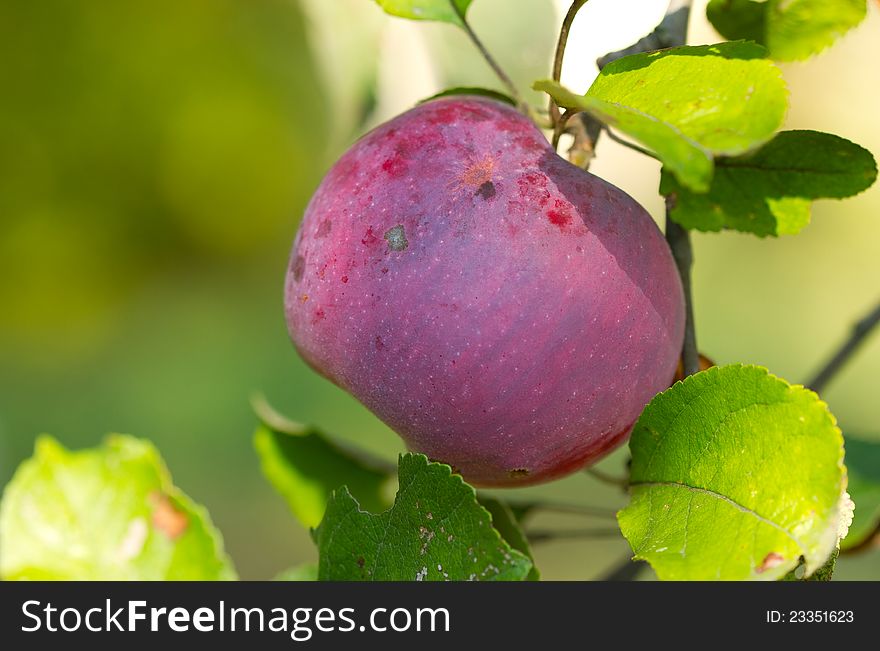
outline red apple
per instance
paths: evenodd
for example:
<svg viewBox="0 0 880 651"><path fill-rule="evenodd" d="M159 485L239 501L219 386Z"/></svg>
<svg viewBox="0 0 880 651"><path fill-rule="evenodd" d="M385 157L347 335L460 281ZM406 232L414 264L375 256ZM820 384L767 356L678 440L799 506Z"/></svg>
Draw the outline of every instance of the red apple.
<svg viewBox="0 0 880 651"><path fill-rule="evenodd" d="M410 449L451 465L470 483L487 486L525 485L550 480L591 464L624 441L647 401L671 383L682 345L684 317L682 288L667 244L649 214L623 191L560 158L532 122L507 104L483 98L460 96L427 102L378 127L354 144L330 170L310 202L295 241L286 279L285 308L290 335L303 358L317 371L359 399L403 438Z"/></svg>

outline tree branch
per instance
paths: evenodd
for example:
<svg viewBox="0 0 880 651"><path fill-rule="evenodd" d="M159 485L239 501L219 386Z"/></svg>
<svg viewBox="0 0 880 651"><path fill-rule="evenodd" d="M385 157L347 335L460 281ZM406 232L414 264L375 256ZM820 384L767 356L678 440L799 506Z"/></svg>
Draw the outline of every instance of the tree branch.
<svg viewBox="0 0 880 651"><path fill-rule="evenodd" d="M685 302L685 329L682 353L682 365L684 378L700 371L700 359L697 345L691 285L691 269L693 262L692 246L689 232L670 218L672 198L666 200L666 238L676 264L681 281Z"/></svg>
<svg viewBox="0 0 880 651"><path fill-rule="evenodd" d="M667 197L666 206L666 237L676 263L681 280L684 294L686 315L684 343L682 353L683 372L685 377L699 371L699 354L697 346L691 285L691 269L693 262L693 254L690 233L671 219L672 201ZM692 0L671 0L666 16L653 33L638 43L633 47L638 47L641 42L643 47L675 47L685 45ZM628 49L605 57L605 63L617 56L633 53Z"/></svg>
<svg viewBox="0 0 880 651"><path fill-rule="evenodd" d="M880 302L875 308L868 314L855 324L851 331L850 335L826 363L805 386L818 393L822 392L828 383L832 381L837 374L854 354L872 331L880 322Z"/></svg>
<svg viewBox="0 0 880 651"><path fill-rule="evenodd" d="M476 48L505 87L508 92L515 101L521 110L528 112L528 108L510 77L506 73L491 54L473 30L466 18L464 13L453 0L449 0L450 4L460 19L462 27Z"/></svg>
<svg viewBox="0 0 880 651"><path fill-rule="evenodd" d="M656 154L636 144L622 138L615 133L605 124L604 130L607 136L613 141L621 145L631 149L648 157L659 160Z"/></svg>

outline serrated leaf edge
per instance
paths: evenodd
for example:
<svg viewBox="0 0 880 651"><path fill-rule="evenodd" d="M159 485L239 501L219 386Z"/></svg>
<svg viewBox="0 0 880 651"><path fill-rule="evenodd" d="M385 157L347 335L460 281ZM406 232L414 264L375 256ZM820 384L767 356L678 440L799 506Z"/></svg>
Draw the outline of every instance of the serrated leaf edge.
<svg viewBox="0 0 880 651"><path fill-rule="evenodd" d="M475 504L485 517L496 540L512 557L517 558L529 564L529 571L534 566L533 562L528 556L510 546L492 524L492 517L490 512L477 501L477 493L473 486L464 481L461 475L452 472L452 468L446 463L430 461L425 455L417 453L401 453L398 457L398 470L405 457L409 457L424 465L417 469L417 473L433 465L445 470L451 479L456 480L468 490L472 496ZM378 513L364 510L360 507L359 501L350 493L346 485L333 490L328 500L328 505L339 496L342 500L349 500L354 506L354 510L359 514L378 516L391 511L396 507L400 494L407 488L402 485L399 486L392 505L387 509ZM313 530L315 540L320 535L320 531L324 525L323 519L321 524Z"/></svg>
<svg viewBox="0 0 880 651"><path fill-rule="evenodd" d="M840 444L837 466L841 471L840 495L834 513L826 529L826 536L833 541L828 547L828 554L822 559L809 559L805 557L805 578L823 566L835 549L842 515L840 505L845 498L848 478L847 471L844 461L845 451L843 435L836 418L826 402L815 392L801 384L793 384L770 372L766 367L752 364L736 363L722 366L715 366L677 381L667 389L655 395L654 399L671 391L678 385L694 381L696 377L718 374L724 369L736 368L745 369L754 369L762 371L769 377L784 384L789 391L806 393L815 396L815 404L824 410L830 419L833 430ZM730 503L766 521L767 519L753 511L727 498ZM676 482L635 482L630 485L635 487L652 484L670 484ZM796 543L798 539L782 527L773 523L776 528L786 532ZM633 560L649 560L641 555L634 554ZM677 485L691 489L698 489L678 482ZM629 507L625 507L617 513L618 521L622 512ZM707 489L700 489L707 492L715 493ZM804 546L798 543L802 551Z"/></svg>

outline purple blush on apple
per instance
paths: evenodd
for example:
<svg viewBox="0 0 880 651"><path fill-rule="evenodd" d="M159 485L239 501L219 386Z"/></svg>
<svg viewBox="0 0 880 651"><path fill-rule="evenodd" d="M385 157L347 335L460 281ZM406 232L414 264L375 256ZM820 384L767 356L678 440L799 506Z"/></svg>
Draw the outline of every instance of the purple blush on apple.
<svg viewBox="0 0 880 651"><path fill-rule="evenodd" d="M290 335L301 356L317 371L356 397L403 438L409 448L450 465L475 486L516 486L549 481L594 463L624 441L647 401L670 385L681 350L685 317L681 285L666 241L648 213L623 191L560 158L531 121L511 107L492 99L463 96L428 101L378 127L355 143L329 171L308 206L295 241L286 277L285 310Z"/></svg>

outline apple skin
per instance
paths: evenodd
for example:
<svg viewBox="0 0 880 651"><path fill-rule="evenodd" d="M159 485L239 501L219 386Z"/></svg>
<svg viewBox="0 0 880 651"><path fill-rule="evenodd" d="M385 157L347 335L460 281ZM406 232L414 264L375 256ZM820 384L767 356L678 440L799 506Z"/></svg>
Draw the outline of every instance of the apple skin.
<svg viewBox="0 0 880 651"><path fill-rule="evenodd" d="M330 170L312 198L296 236L286 278L285 309L290 336L302 357L318 372L357 398L402 437L410 449L449 464L475 486L518 486L548 481L592 464L624 441L648 400L671 384L683 342L684 304L680 281L666 242L649 214L625 192L561 159L531 121L504 103L470 95L426 102L380 126L355 143Z"/></svg>

